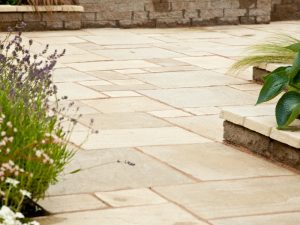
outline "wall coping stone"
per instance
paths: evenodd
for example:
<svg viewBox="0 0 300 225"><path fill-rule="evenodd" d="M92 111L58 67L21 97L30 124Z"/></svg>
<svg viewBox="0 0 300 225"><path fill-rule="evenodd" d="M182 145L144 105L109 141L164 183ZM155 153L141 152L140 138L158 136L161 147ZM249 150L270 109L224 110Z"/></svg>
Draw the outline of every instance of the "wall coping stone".
<svg viewBox="0 0 300 225"><path fill-rule="evenodd" d="M83 6L73 5L53 5L51 6L37 6L37 10L40 12L47 12L51 11L54 12L84 12L84 8ZM17 6L11 5L0 5L0 13L3 12L7 13L12 12L35 12L35 10L34 6L26 5L21 5Z"/></svg>
<svg viewBox="0 0 300 225"><path fill-rule="evenodd" d="M275 104L264 104L257 106L246 106L224 107L220 114L221 118L232 123L239 125L268 137L272 139L298 149L300 149L300 120L295 121L290 125L295 128L295 131L281 130L276 129L275 108Z"/></svg>

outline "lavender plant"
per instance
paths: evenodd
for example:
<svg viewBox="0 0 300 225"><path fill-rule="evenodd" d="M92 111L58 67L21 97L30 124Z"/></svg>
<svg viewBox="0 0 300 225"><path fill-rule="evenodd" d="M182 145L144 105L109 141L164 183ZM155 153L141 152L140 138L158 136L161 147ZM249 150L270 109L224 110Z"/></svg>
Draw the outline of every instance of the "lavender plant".
<svg viewBox="0 0 300 225"><path fill-rule="evenodd" d="M21 32L17 32L14 36L10 34L0 41L0 155L0 206L9 206L12 210L16 212L24 210L24 204L25 200L36 201L43 197L49 186L57 181L58 176L72 157L74 152L67 149L67 144L70 133L64 131L61 122L64 118L58 108L56 95L57 89L55 85L52 81L52 72L58 59L64 55L64 52L60 53L56 51L50 54L48 52L48 46L39 54L31 54L32 39L27 43L23 40ZM14 180L18 182L17 187L11 185L10 180ZM76 121L70 118L70 121Z"/></svg>

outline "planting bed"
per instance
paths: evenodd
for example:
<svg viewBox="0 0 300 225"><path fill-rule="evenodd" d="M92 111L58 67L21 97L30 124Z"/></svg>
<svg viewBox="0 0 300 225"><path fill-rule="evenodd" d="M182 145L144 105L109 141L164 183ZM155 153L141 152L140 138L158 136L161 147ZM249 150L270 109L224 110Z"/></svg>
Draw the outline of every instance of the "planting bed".
<svg viewBox="0 0 300 225"><path fill-rule="evenodd" d="M232 107L224 108L221 113L221 117L225 120L224 125L224 140L236 145L242 146L256 153L265 157L285 164L300 170L300 121L296 120L291 126L290 131L280 130L276 129L275 112L275 105L269 105L265 104L260 106L252 106Z"/></svg>

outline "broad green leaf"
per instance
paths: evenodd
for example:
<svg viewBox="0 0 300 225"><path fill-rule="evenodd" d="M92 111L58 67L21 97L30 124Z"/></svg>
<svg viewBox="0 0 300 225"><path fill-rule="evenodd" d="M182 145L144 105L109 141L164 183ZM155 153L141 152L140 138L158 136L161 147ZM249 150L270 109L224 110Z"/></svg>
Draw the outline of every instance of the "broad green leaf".
<svg viewBox="0 0 300 225"><path fill-rule="evenodd" d="M268 101L272 99L278 95L285 87L287 87L289 80L288 76L286 74L285 70L278 70L276 73L276 69L275 71L268 75L267 79L265 81L262 89L261 89L259 97L256 104L260 104L260 103Z"/></svg>
<svg viewBox="0 0 300 225"><path fill-rule="evenodd" d="M273 73L276 73L287 69L287 67L280 67L276 69L262 78L264 80L262 81L266 81Z"/></svg>
<svg viewBox="0 0 300 225"><path fill-rule="evenodd" d="M298 52L295 56L295 58L292 66L289 70L289 74L288 74L290 78L291 81L295 76L296 76L300 69L300 52Z"/></svg>
<svg viewBox="0 0 300 225"><path fill-rule="evenodd" d="M280 99L277 104L276 109L276 118L278 126L278 128L282 128L281 129L286 127L290 124L296 119L300 112L300 93L299 93L295 91L291 91L286 93L280 98Z"/></svg>
<svg viewBox="0 0 300 225"><path fill-rule="evenodd" d="M300 50L300 43L297 43L290 45L286 47L286 48L295 52L299 52Z"/></svg>

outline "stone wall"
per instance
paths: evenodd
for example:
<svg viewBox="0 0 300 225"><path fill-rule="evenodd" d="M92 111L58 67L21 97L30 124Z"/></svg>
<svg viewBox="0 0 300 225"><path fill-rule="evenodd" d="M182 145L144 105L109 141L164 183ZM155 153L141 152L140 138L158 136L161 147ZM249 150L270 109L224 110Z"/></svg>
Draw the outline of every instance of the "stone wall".
<svg viewBox="0 0 300 225"><path fill-rule="evenodd" d="M82 23L83 27L137 27L141 26L156 27L195 26L200 25L242 24L249 23L266 23L270 22L271 0L77 0L77 3L84 6L85 11L82 16Z"/></svg>
<svg viewBox="0 0 300 225"><path fill-rule="evenodd" d="M271 17L272 21L292 20L296 20L300 19L300 0L272 0L272 8Z"/></svg>
<svg viewBox="0 0 300 225"><path fill-rule="evenodd" d="M61 30L63 29L68 30L81 29L81 17L83 9L81 6L52 6L51 9L54 12L50 12L50 7L39 7L39 13L35 12L33 8L29 6L18 6L0 5L0 31L7 31L8 27L14 27L22 21L26 23L26 30Z"/></svg>

